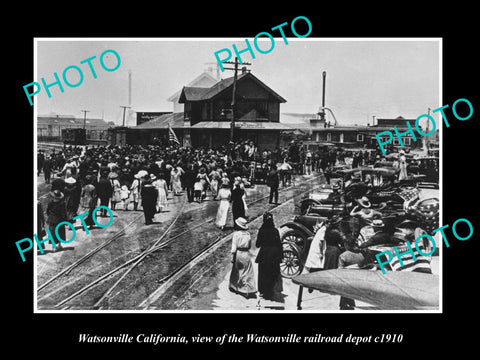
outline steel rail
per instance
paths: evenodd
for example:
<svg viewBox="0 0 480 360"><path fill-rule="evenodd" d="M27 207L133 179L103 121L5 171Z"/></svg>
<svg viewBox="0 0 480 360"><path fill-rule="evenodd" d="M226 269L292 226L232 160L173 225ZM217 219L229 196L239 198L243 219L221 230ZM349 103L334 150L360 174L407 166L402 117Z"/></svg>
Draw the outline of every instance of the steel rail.
<svg viewBox="0 0 480 360"><path fill-rule="evenodd" d="M125 233L126 229L128 228L139 219L141 218L142 214L140 214L126 225L113 236L109 239L96 247L86 254L79 259L74 262L51 278L37 288L37 292L41 290L55 280L63 275L67 275L70 271L78 266L92 256L121 236Z"/></svg>
<svg viewBox="0 0 480 360"><path fill-rule="evenodd" d="M167 230L153 245L136 256L108 272L61 301L55 305L56 308L60 307L66 303L94 287L99 283L116 273L125 267L133 263L132 267L128 269L124 275L112 286L106 291L100 300L95 303L96 307L102 301L106 299L131 270L137 266L147 256L156 251L163 249L174 240L183 235L191 231L212 221L214 217L210 218L194 227L184 231L176 235L164 242L159 244L160 241L163 240L179 217L183 213L180 210L178 214ZM195 255L193 257L197 257L219 242L222 237L221 237L212 243ZM266 195L246 204L247 206L256 203L269 197L269 195ZM281 189L279 193L287 191L296 185L291 185ZM306 184L318 178L318 175L305 181ZM193 261L195 258L192 259L180 267L178 268L183 268ZM173 277L175 272L182 271L178 269L171 274L165 277ZM301 195L312 190L311 188L295 196ZM182 210L185 205L185 203L183 203Z"/></svg>

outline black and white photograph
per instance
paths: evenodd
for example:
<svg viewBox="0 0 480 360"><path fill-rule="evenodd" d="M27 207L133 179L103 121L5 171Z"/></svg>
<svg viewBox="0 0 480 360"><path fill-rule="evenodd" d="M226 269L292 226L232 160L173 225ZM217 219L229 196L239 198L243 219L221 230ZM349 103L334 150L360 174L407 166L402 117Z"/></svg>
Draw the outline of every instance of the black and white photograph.
<svg viewBox="0 0 480 360"><path fill-rule="evenodd" d="M379 312L441 312L442 242L440 232L442 168L441 109L442 40L438 38L342 38L274 37L265 35L254 39L94 39L35 39L36 83L26 88L27 100L35 99L36 153L34 176L37 193L36 225L39 247L35 249L36 312L74 311L231 312Z"/></svg>

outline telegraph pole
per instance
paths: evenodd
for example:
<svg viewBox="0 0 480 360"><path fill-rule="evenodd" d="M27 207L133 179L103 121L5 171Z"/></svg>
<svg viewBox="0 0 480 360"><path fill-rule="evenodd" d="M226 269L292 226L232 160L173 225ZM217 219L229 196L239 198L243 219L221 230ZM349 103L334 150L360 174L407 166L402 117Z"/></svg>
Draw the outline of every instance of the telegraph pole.
<svg viewBox="0 0 480 360"><path fill-rule="evenodd" d="M425 146L427 151L427 156L428 154L429 144L429 140L424 138L425 142ZM426 128L427 132L428 134L429 132L429 128L430 120L427 120ZM428 107L428 117L430 117L430 113L431 109L432 108Z"/></svg>
<svg viewBox="0 0 480 360"><path fill-rule="evenodd" d="M121 106L119 107L123 108L123 121L122 125L123 124L122 126L125 126L125 112L126 108L132 108L129 106Z"/></svg>
<svg viewBox="0 0 480 360"><path fill-rule="evenodd" d="M236 100L235 102L236 94L237 73L238 71L238 59L239 58L235 57L235 62L226 62L224 63L230 64L234 64L234 68L223 68L229 70L234 70L234 76L233 89L232 98L231 109L232 115L230 133L230 141L234 141L235 116ZM251 65L251 63L249 63L243 62L242 65Z"/></svg>

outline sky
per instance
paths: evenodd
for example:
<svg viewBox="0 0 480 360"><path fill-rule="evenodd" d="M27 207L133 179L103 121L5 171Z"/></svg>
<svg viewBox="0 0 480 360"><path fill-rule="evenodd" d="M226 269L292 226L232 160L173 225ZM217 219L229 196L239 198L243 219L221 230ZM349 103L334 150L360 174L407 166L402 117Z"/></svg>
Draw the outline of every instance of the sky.
<svg viewBox="0 0 480 360"><path fill-rule="evenodd" d="M242 61L252 63L248 67L253 74L288 101L280 106L281 113L316 113L322 102L322 73L326 70L326 107L331 109L340 124L371 124L373 116L380 118L414 118L440 106L440 76L441 72L440 45L439 39L350 39L288 38L288 45L281 37L275 39L273 50L267 54L262 54L254 48L253 39L249 39L255 55L254 59L247 51L241 54ZM56 86L50 87L51 95L50 99L43 88L34 99L37 115L59 114L83 118L83 110L88 110L87 117L100 118L122 124L123 106L128 105L128 72L132 77L132 109L127 114L127 125L133 125L133 111L173 111L173 104L166 99L202 73L209 63L216 63L215 52L228 47L233 54L232 43L240 50L246 47L244 38L194 39L168 38L150 39L98 39L94 38L62 39L39 38L36 42L36 67L33 81L40 82L43 77L47 84L54 82L54 71L61 79L64 68L73 65L81 68L84 78L78 87L68 87L63 83L64 93ZM108 73L101 66L99 60L104 50L114 50L120 55L121 63L117 70ZM97 57L91 62L98 76L94 79L88 65L79 63L93 56ZM271 46L269 38L260 38L259 47L265 51ZM80 81L75 70L69 70L67 74L70 82L74 83ZM114 67L116 63L109 52L105 60L106 67ZM222 78L233 76L233 72L226 70L220 74Z"/></svg>

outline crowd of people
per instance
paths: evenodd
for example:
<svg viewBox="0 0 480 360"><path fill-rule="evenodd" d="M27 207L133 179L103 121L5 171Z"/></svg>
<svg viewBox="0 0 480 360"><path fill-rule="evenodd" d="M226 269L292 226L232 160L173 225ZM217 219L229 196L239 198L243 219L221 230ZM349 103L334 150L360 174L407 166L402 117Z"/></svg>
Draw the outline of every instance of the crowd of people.
<svg viewBox="0 0 480 360"><path fill-rule="evenodd" d="M88 213L85 222L89 229L93 228L92 211L100 204L113 210L134 211L143 211L146 225L154 223L155 216L168 208L169 196L185 196L188 202L202 202L208 195L219 203L214 225L223 230L227 227L227 217L231 210L234 230L232 245L233 263L229 289L249 297L257 291L253 277L252 265L248 252L251 246L251 238L247 226L248 210L245 188L255 183L261 177L270 189L269 200L270 204L278 204L278 188L293 185L294 175L309 175L315 172L323 172L337 164L345 164L346 158L352 158L352 167L371 164L379 159L377 153L369 151L358 151L351 153L335 148L327 148L310 151L300 143L294 141L280 150L259 152L253 141L243 141L215 148L198 148L158 145L99 146L92 147L66 146L49 154L39 150L37 161L37 176L43 172L46 184L51 184L51 189L47 195L46 208L39 202L38 234L46 233L42 227L49 228L56 243L55 251L61 250L61 244L54 230L60 222L71 221L80 213ZM260 249L256 260L259 264L258 290L265 298L272 299L274 287L282 286L279 267L281 259L281 241L271 213L265 212L264 223L258 234L256 244ZM64 227L57 235L65 239ZM107 216L103 208L98 216Z"/></svg>

